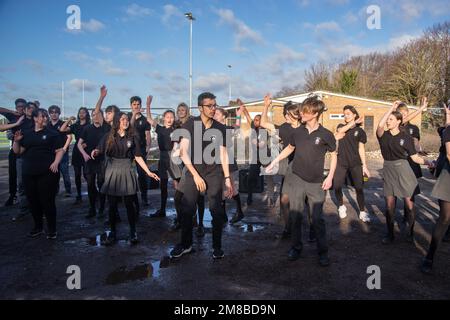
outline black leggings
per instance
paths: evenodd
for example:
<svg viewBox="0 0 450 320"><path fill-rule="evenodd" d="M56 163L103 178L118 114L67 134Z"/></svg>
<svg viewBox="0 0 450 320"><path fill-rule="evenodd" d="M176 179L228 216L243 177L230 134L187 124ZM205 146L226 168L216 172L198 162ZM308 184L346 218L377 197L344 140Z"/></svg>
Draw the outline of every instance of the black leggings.
<svg viewBox="0 0 450 320"><path fill-rule="evenodd" d="M81 187L82 183L81 179L82 173L84 178L87 182L87 178L86 171L84 165L73 165L75 177L75 181L77 193L77 195L80 199L81 197Z"/></svg>
<svg viewBox="0 0 450 320"><path fill-rule="evenodd" d="M168 179L161 179L160 184L161 195L160 196L161 207L161 211L165 211L166 209L167 200L168 194Z"/></svg>
<svg viewBox="0 0 450 320"><path fill-rule="evenodd" d="M361 212L365 210L365 203L363 187L363 174L361 166L350 167L348 168L338 165L335 174L333 182L333 186L335 191L335 195L339 206L343 206L343 196L342 187L345 182L345 179L348 173L350 173L353 181L356 193L358 205Z"/></svg>
<svg viewBox="0 0 450 320"><path fill-rule="evenodd" d="M43 217L45 214L47 222L49 234L56 232L56 208L55 201L57 185L59 182L59 173L49 172L41 175L23 175L25 191L30 207L34 221L35 229L42 230L43 228Z"/></svg>
<svg viewBox="0 0 450 320"><path fill-rule="evenodd" d="M12 149L10 149L8 156L8 163L9 183L9 193L11 197L12 197L16 196L17 190L17 168L16 163L17 157L15 153L14 153Z"/></svg>
<svg viewBox="0 0 450 320"><path fill-rule="evenodd" d="M439 200L440 211L438 220L434 228L430 245L426 258L432 260L434 259L434 255L440 244L445 234L449 227L450 223L450 202L441 200Z"/></svg>
<svg viewBox="0 0 450 320"><path fill-rule="evenodd" d="M86 175L87 179L88 189L88 194L90 206L91 210L96 208L96 200L98 195L100 199L100 210L104 211L105 205L105 200L106 196L103 194L99 192L103 184L104 180L103 174L99 173L89 173Z"/></svg>
<svg viewBox="0 0 450 320"><path fill-rule="evenodd" d="M203 226L204 213L205 209L205 196L200 194L198 195L197 202L198 222L199 226ZM177 221L180 222L181 202L182 199L184 194L180 191L177 190L174 198L175 206L177 214Z"/></svg>
<svg viewBox="0 0 450 320"><path fill-rule="evenodd" d="M388 235L392 240L394 237L394 225L396 205L396 197L392 196L389 196L385 198L386 200L386 222L388 231ZM415 213L414 202L409 198L404 198L405 206L406 211L407 209L407 221L409 229L409 234L413 236L415 221Z"/></svg>
<svg viewBox="0 0 450 320"><path fill-rule="evenodd" d="M134 203L135 195L131 195L127 196L123 196L124 201L127 212L128 220L130 228L130 234L134 234L136 231L136 211ZM108 195L109 209L109 219L112 232L116 232L116 223L118 208L118 204L122 198L121 196L114 196Z"/></svg>

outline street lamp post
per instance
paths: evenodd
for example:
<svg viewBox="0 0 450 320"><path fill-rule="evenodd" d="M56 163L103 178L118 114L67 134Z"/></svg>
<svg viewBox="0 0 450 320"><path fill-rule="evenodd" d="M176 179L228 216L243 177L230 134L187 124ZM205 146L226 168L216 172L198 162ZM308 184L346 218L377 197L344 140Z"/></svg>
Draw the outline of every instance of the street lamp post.
<svg viewBox="0 0 450 320"><path fill-rule="evenodd" d="M231 69L232 71L232 65L228 65L229 71L229 104L232 100L232 90L231 86L232 76Z"/></svg>
<svg viewBox="0 0 450 320"><path fill-rule="evenodd" d="M193 87L192 89L193 77L192 58L193 54L192 56L193 30L193 21L196 20L193 16L192 13L188 12L189 13L185 13L186 18L190 21L190 42L189 55L190 63L189 78L190 92L189 105L190 111L192 108L192 99L193 91L192 93Z"/></svg>

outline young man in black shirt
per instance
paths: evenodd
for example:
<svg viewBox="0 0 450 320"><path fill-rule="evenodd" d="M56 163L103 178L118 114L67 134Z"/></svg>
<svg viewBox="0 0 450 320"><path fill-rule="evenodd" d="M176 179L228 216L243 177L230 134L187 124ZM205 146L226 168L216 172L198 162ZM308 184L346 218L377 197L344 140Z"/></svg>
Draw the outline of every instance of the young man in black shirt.
<svg viewBox="0 0 450 320"><path fill-rule="evenodd" d="M229 174L228 153L226 147L226 127L213 119L217 107L215 95L208 93L202 93L198 98L200 116L189 120L183 125L182 130L174 132L174 141L181 136L180 149L180 156L187 169L185 176L184 194L181 200L181 242L171 251L170 256L176 258L192 251L193 225L192 221L197 209L197 201L199 193L207 193L208 200L212 216L213 250L213 258L218 259L224 256L222 249L222 232L225 212L222 204L223 188L224 182L226 189L225 197L230 198L234 192Z"/></svg>
<svg viewBox="0 0 450 320"><path fill-rule="evenodd" d="M292 247L288 255L289 260L293 261L299 259L302 249L302 215L306 196L308 199L313 225L317 239L317 244L319 256L319 262L321 266L328 266L330 262L328 256L328 250L325 221L323 217L323 205L325 201L326 190L331 188L337 162L336 147L336 141L333 134L318 123L319 118L325 109L324 103L316 97L309 97L303 103L301 117L305 124L296 129L290 138L289 144L281 153L266 169L270 173L279 161L286 158L295 151L292 167L293 174L286 177L285 184L289 186L287 190L290 203L290 214L292 221ZM326 152L331 152L331 161L329 173L327 177L323 182L324 162Z"/></svg>
<svg viewBox="0 0 450 320"><path fill-rule="evenodd" d="M151 135L150 131L151 129L150 125L147 121L146 117L143 116L141 112L142 101L140 97L135 96L130 98L130 105L132 112L129 116L131 120L130 124L134 127L134 132L138 135L140 143L140 152L145 162L146 161L149 150L151 142ZM140 188L142 205L148 206L148 202L147 193L148 188L147 175L141 167L137 165L138 179Z"/></svg>
<svg viewBox="0 0 450 320"><path fill-rule="evenodd" d="M71 184L69 170L69 150L72 139L72 135L68 134L67 133L65 143L63 148L64 150L64 155L61 161L59 169L63 178L65 189L65 196L70 198L71 194ZM48 109L50 120L47 125L49 129L57 131L59 134L61 128L64 123L60 118L61 111L59 107L55 105L51 105ZM58 190L59 192L59 185Z"/></svg>

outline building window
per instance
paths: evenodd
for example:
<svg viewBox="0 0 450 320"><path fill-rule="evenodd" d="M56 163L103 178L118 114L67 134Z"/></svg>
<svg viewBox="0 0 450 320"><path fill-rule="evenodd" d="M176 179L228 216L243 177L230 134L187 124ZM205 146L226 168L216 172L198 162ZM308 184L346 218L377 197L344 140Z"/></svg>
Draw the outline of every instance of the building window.
<svg viewBox="0 0 450 320"><path fill-rule="evenodd" d="M342 114L330 114L329 116L330 120L340 120L344 119L344 115Z"/></svg>
<svg viewBox="0 0 450 320"><path fill-rule="evenodd" d="M373 133L374 131L374 116L370 116L366 115L364 117L364 128L367 133Z"/></svg>

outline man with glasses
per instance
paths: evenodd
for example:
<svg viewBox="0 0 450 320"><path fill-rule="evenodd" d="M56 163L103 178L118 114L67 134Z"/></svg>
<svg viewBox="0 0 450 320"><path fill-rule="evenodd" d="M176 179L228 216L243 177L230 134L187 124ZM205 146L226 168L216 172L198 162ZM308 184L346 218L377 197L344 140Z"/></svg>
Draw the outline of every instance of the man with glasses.
<svg viewBox="0 0 450 320"><path fill-rule="evenodd" d="M64 152L64 155L59 165L59 169L63 177L64 184L65 188L65 196L70 198L71 194L71 184L69 170L69 150L72 139L72 135L68 134L63 148ZM48 109L50 120L47 126L50 129L55 130L59 133L60 128L64 123L60 118L61 111L59 107L55 105L51 105ZM57 191L59 191L59 182Z"/></svg>
<svg viewBox="0 0 450 320"><path fill-rule="evenodd" d="M197 200L200 193L207 193L208 201L212 217L213 259L221 259L224 255L222 248L222 232L225 212L222 205L223 185L225 181L227 199L232 197L233 189L229 173L228 156L226 145L226 127L213 119L217 107L215 95L208 93L202 93L198 98L200 116L188 120L181 128L175 131L172 140L176 141L181 137L180 148L180 157L186 167L183 173L184 183L182 193L180 218L181 226L181 241L170 253L171 258L177 258L192 251L193 233L193 218L197 209Z"/></svg>

